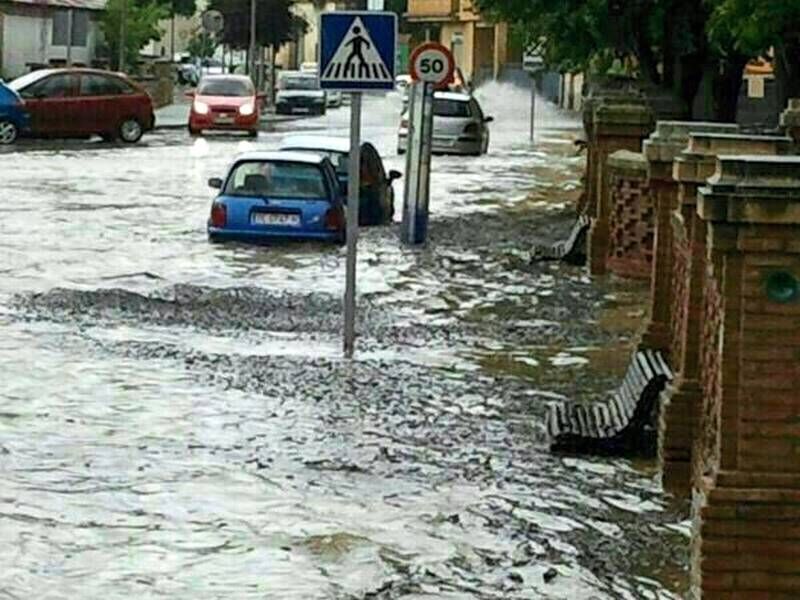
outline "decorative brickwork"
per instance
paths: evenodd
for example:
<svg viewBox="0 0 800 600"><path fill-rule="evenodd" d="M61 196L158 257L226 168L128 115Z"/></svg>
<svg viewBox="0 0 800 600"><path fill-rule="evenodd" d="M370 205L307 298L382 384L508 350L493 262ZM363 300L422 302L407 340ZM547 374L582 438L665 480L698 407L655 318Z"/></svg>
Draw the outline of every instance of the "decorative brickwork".
<svg viewBox="0 0 800 600"><path fill-rule="evenodd" d="M670 312L673 302L671 264L672 254L672 234L671 213L678 205L678 186L673 176L673 161L686 147L691 132L731 133L737 131L736 124L674 121L658 121L656 130L644 143L644 152L648 162L648 183L655 211L653 264L651 278L651 309L650 318L642 336L641 347L657 349L666 354L670 350L669 331L671 319Z"/></svg>
<svg viewBox="0 0 800 600"><path fill-rule="evenodd" d="M622 150L612 154L608 159L607 164L610 180L610 208L609 221L610 237L608 267L612 272L623 276L643 278L649 277L651 269L654 229L654 209L647 184L647 164L642 154Z"/></svg>
<svg viewBox="0 0 800 600"><path fill-rule="evenodd" d="M610 235L610 176L606 161L610 155L620 150L641 151L642 140L649 134L653 126L653 120L651 111L640 97L618 97L601 99L594 109L592 120L592 139L589 144L594 150L594 181L592 185L593 195L588 204L593 211L593 221L589 239L589 264L591 273L597 275L607 272L607 259L609 255Z"/></svg>
<svg viewBox="0 0 800 600"><path fill-rule="evenodd" d="M800 598L800 392L800 157L720 156L717 171L698 192L698 214L708 224L707 275L704 297L701 373L703 399L697 443L693 506L692 581L695 598Z"/></svg>
<svg viewBox="0 0 800 600"><path fill-rule="evenodd" d="M650 341L663 339L656 333L662 331L657 317L666 319L668 324L665 347L670 351L670 364L676 372L675 380L663 396L659 448L664 486L677 495L688 495L692 478L690 474L694 444L693 439L698 426L702 393L700 378L700 344L704 324L703 309L703 283L706 271L706 250L707 224L696 214L696 192L715 171L718 154L756 153L773 154L789 152L793 146L788 138L773 136L750 136L695 131L691 133L687 147L674 158L673 175L677 189L677 201L670 219L671 238L686 240L690 249L681 244L665 258L659 244L666 243L656 230L657 252L654 270L653 321L643 339ZM665 277L660 265L668 265L669 279L664 283Z"/></svg>
<svg viewBox="0 0 800 600"><path fill-rule="evenodd" d="M672 211L672 247L671 275L670 284L672 305L670 310L671 318L669 354L671 363L677 365L683 364L683 353L688 321L689 303L684 301L689 292L690 284L692 251L691 232L687 226L685 217L682 212Z"/></svg>

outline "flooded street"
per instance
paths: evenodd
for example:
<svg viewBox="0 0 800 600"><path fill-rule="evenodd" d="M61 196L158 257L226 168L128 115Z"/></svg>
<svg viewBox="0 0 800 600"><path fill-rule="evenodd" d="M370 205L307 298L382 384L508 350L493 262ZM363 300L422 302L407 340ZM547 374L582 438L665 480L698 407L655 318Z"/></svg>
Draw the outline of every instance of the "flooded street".
<svg viewBox="0 0 800 600"><path fill-rule="evenodd" d="M267 248L208 244L204 227L212 195L206 179L221 176L237 151L276 147L285 134L300 131L347 135L348 108L317 118L279 124L255 140L225 136L192 139L185 131L158 131L133 148L84 142L30 143L0 154L5 219L0 226L0 363L4 366L0 408L0 599L55 598L490 599L682 598L687 584L688 525L659 489L654 463L551 455L543 427L547 402L564 397L603 398L618 382L643 314L644 290L629 282L591 281L581 267L528 261L527 248L566 233L583 163L570 139L580 122L541 105L537 146L527 142L527 94L494 83L476 93L487 115L495 116L488 156L433 158L430 241L424 249L410 249L399 244L399 225L362 229L359 247L356 359L345 361L341 349L345 247L302 244ZM375 144L389 168L405 171L405 159L396 155L397 99L366 98L362 138ZM402 212L402 179L395 183L398 219Z"/></svg>

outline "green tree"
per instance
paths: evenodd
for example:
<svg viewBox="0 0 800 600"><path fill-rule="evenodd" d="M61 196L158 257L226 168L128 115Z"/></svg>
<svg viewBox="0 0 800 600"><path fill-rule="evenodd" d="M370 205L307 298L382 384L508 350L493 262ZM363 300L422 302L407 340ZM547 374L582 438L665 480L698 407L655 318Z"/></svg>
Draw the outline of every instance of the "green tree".
<svg viewBox="0 0 800 600"><path fill-rule="evenodd" d="M139 52L148 42L160 39L163 33L159 27L159 21L168 17L169 13L163 5L153 0L109 0L101 21L101 27L108 49L112 68L119 69L120 25L124 13L124 53L125 67L129 68L136 64Z"/></svg>
<svg viewBox="0 0 800 600"><path fill-rule="evenodd" d="M189 40L187 47L187 50L192 57L201 58L207 58L213 56L218 44L212 36L200 28L193 32L192 36Z"/></svg>
<svg viewBox="0 0 800 600"><path fill-rule="evenodd" d="M749 56L765 56L772 50L776 79L779 106L785 106L788 97L800 97L800 0L717 0L711 17L709 31L712 42L732 43L737 52Z"/></svg>
<svg viewBox="0 0 800 600"><path fill-rule="evenodd" d="M283 44L296 39L307 30L308 25L303 18L291 12L291 0L257 0L256 7L256 34L257 44L261 47L271 47L276 50ZM235 49L243 50L249 48L250 34L250 0L211 0L209 8L217 10L223 14L225 21L221 42L229 45Z"/></svg>
<svg viewBox="0 0 800 600"><path fill-rule="evenodd" d="M705 75L713 75L715 95L715 117L730 120L731 106L735 112L736 96L730 96L730 90L741 84L741 76L747 57L731 45L732 40L720 38L713 44L709 42L707 26L716 4L724 0L476 0L481 9L491 17L511 22L517 34L523 36L528 47L540 51L549 67L562 72L604 73L615 62L627 65L646 85L668 90L690 110Z"/></svg>

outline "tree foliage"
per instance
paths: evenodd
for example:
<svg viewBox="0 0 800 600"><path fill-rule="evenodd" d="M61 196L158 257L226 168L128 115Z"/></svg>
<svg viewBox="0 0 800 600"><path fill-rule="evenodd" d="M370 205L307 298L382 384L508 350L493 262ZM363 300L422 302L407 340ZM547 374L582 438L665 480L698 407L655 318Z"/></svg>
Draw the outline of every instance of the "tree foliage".
<svg viewBox="0 0 800 600"><path fill-rule="evenodd" d="M613 64L622 64L646 82L670 91L690 107L705 75L715 82L715 111L720 118L731 118L731 105L734 111L743 68L756 50L760 52L768 44L774 44L785 32L753 34L760 26L760 11L743 16L753 6L782 5L783 20L800 4L800 0L476 0L482 11L492 17L510 22L529 48L539 51L550 68L563 72L604 73Z"/></svg>
<svg viewBox="0 0 800 600"><path fill-rule="evenodd" d="M192 57L199 58L209 58L213 55L218 45L213 36L206 32L201 28L194 31L187 45L187 51Z"/></svg>
<svg viewBox="0 0 800 600"><path fill-rule="evenodd" d="M120 24L124 16L124 52L125 66L130 67L136 64L140 50L150 41L160 39L163 33L159 27L159 22L169 16L168 9L162 4L154 0L109 0L102 18L101 26L108 50L111 64L113 68L120 69L118 62L120 43Z"/></svg>
<svg viewBox="0 0 800 600"><path fill-rule="evenodd" d="M308 26L304 19L291 11L291 0L257 0L256 7L256 37L258 46L269 46L277 49L283 44L296 39L306 31ZM249 47L250 35L250 0L211 0L209 8L220 11L225 19L225 23L221 41L236 49L245 49Z"/></svg>

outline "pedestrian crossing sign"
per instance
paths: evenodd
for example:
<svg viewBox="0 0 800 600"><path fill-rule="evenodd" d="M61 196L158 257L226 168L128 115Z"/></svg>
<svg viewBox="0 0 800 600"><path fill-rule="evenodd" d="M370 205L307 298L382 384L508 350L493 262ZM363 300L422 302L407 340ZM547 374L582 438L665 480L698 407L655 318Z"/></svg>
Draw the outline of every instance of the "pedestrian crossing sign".
<svg viewBox="0 0 800 600"><path fill-rule="evenodd" d="M319 69L320 86L324 89L347 91L378 90L392 90L395 85L395 61L397 30L397 18L394 13L373 11L335 11L322 13L320 23L321 35Z"/></svg>

